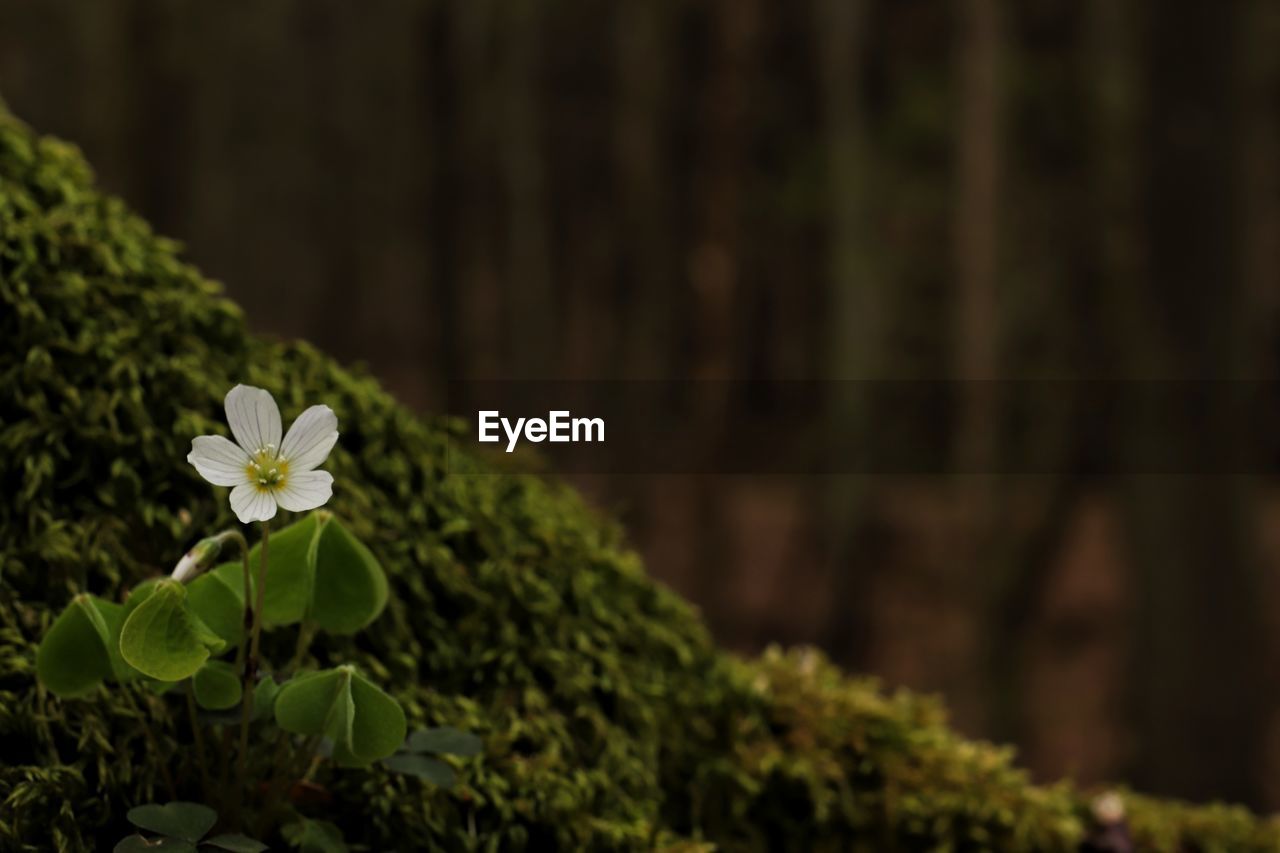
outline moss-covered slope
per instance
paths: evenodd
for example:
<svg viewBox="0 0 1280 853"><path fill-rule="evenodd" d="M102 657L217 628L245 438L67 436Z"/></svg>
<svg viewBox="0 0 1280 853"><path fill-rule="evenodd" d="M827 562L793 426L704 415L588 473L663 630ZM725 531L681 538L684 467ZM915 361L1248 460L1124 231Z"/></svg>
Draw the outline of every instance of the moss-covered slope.
<svg viewBox="0 0 1280 853"><path fill-rule="evenodd" d="M40 691L33 676L35 646L55 614L80 589L108 596L167 568L196 537L233 521L225 501L184 462L191 436L221 430L221 397L237 381L271 389L289 421L307 404L324 401L338 412L343 436L329 466L338 480L333 506L377 553L392 578L393 600L385 616L355 642L331 642L320 654L361 663L397 694L414 722L448 723L482 734L486 753L464 769L464 785L447 792L372 770L334 777L335 803L323 811L371 849L641 849L710 840L727 849L1074 850L1088 830L1075 793L1029 786L1002 751L956 739L931 703L909 695L886 697L871 684L847 680L810 652L739 663L716 651L689 605L649 581L615 529L562 487L525 476L494 475L472 458L450 452L448 424L425 424L405 411L366 377L343 368L305 344L273 342L248 334L240 311L119 201L98 192L78 152L0 115L0 849L110 849L125 806L163 797L160 769L147 745L139 703L151 701L162 754L186 748L177 705L131 693L109 700L61 702ZM1278 836L1241 811L1188 810L1135 803L1139 835L1155 849L1275 850Z"/></svg>

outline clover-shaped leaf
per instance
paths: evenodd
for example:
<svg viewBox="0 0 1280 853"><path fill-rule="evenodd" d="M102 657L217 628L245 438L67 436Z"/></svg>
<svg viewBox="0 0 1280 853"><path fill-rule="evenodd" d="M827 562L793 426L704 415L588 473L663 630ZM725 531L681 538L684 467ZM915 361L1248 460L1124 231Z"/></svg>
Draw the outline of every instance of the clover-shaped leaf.
<svg viewBox="0 0 1280 853"><path fill-rule="evenodd" d="M231 648L237 647L244 635L243 568L241 564L227 563L197 577L187 585L188 604L193 613L198 617Z"/></svg>
<svg viewBox="0 0 1280 853"><path fill-rule="evenodd" d="M275 703L276 723L284 730L296 733L325 736L333 741L333 759L339 766L362 766L393 754L405 737L406 723L403 711L395 700L366 679L353 666L346 665L334 669L308 673L295 677L280 690Z"/></svg>
<svg viewBox="0 0 1280 853"><path fill-rule="evenodd" d="M161 582L162 578L151 578L135 586L129 593L123 606L123 617L124 621L154 592L157 585Z"/></svg>
<svg viewBox="0 0 1280 853"><path fill-rule="evenodd" d="M200 707L208 710L219 711L232 708L239 704L242 698L243 689L241 681L233 666L226 661L207 661L192 677L193 692Z"/></svg>
<svg viewBox="0 0 1280 853"><path fill-rule="evenodd" d="M127 612L126 606L94 597L94 603L102 616L107 627L109 639L107 645L107 649L115 679L120 683L140 678L142 674L123 659L120 650L120 637Z"/></svg>
<svg viewBox="0 0 1280 853"><path fill-rule="evenodd" d="M457 781L456 773L450 765L427 754L473 757L482 751L483 743L476 735L447 726L414 731L398 752L381 763L389 769L402 774L413 776L443 787L452 787Z"/></svg>
<svg viewBox="0 0 1280 853"><path fill-rule="evenodd" d="M202 846L209 846L232 853L259 853L269 849L267 845L243 835L239 834L223 834L205 840Z"/></svg>
<svg viewBox="0 0 1280 853"><path fill-rule="evenodd" d="M312 513L297 522L272 533L269 539L266 589L263 611L263 625L270 627L288 625L301 621L306 614L311 596L314 577L315 555L321 513ZM249 560L254 569L253 579L256 587L257 571L261 558L261 542L251 549Z"/></svg>
<svg viewBox="0 0 1280 853"><path fill-rule="evenodd" d="M113 853L197 853L197 847L189 842L174 838L164 837L149 839L137 834L133 834L119 841L113 849Z"/></svg>
<svg viewBox="0 0 1280 853"><path fill-rule="evenodd" d="M341 713L346 720L350 715L344 710L338 710L338 705L350 703L350 668L303 673L295 677L283 687L277 697L275 711L277 724L284 730L302 734L326 736L332 723Z"/></svg>
<svg viewBox="0 0 1280 853"><path fill-rule="evenodd" d="M349 849L345 843L340 829L333 823L326 821L318 821L305 818L300 819L283 827L281 833L292 847L299 848L302 853L348 853Z"/></svg>
<svg viewBox="0 0 1280 853"><path fill-rule="evenodd" d="M354 715L351 722L351 734L349 742L335 741L335 761L341 766L355 766L369 763L392 754L405 737L406 723L404 712L395 699L353 670L350 688Z"/></svg>
<svg viewBox="0 0 1280 853"><path fill-rule="evenodd" d="M212 808L196 803L179 801L165 804L147 804L130 809L126 816L130 823L140 828L172 838L192 843L198 843L217 821L217 814Z"/></svg>
<svg viewBox="0 0 1280 853"><path fill-rule="evenodd" d="M86 594L78 594L49 629L37 652L36 666L39 679L53 694L66 698L85 695L114 674L109 646L111 633L99 606L107 603Z"/></svg>
<svg viewBox="0 0 1280 853"><path fill-rule="evenodd" d="M267 583L264 605L264 624L268 626L288 625L306 620L331 633L351 634L366 626L379 616L387 602L388 586L384 572L373 554L349 532L339 520L327 511L317 511L271 535L268 551ZM260 559L260 543L250 553L251 562Z"/></svg>
<svg viewBox="0 0 1280 853"><path fill-rule="evenodd" d="M268 849L267 845L240 834L223 834L201 841L217 822L217 816L213 809L197 803L179 801L165 804L149 804L136 807L127 812L127 819L140 829L159 834L158 837L147 838L139 834L128 836L115 846L114 853L153 853L158 850L167 853L197 853L197 849L214 848L231 853L259 853Z"/></svg>
<svg viewBox="0 0 1280 853"><path fill-rule="evenodd" d="M484 746L480 738L473 734L453 727L445 726L414 731L409 736L403 748L408 753L428 753L471 757L479 754Z"/></svg>
<svg viewBox="0 0 1280 853"><path fill-rule="evenodd" d="M328 513L316 513L328 518L321 525L316 551L315 580L308 618L325 630L337 634L353 634L374 621L386 605L388 594L388 584L383 570L369 549L349 533L339 520Z"/></svg>
<svg viewBox="0 0 1280 853"><path fill-rule="evenodd" d="M383 760L382 764L389 769L402 774L414 776L442 787L452 787L456 782L456 771L444 762L426 755L409 753L399 753Z"/></svg>
<svg viewBox="0 0 1280 853"><path fill-rule="evenodd" d="M269 673L259 681L254 690L252 717L254 721L266 718L273 713L275 702L282 685L274 679Z"/></svg>
<svg viewBox="0 0 1280 853"><path fill-rule="evenodd" d="M165 682L179 681L191 676L201 668L212 652L220 651L226 644L187 606L185 587L179 582L166 579L156 583L152 591L126 618L120 635L120 651L126 662L147 676Z"/></svg>

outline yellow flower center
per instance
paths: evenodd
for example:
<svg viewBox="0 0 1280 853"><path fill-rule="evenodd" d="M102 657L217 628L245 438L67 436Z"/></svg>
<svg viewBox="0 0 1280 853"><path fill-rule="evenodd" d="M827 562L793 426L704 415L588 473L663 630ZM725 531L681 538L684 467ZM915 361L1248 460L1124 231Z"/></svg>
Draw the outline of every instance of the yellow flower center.
<svg viewBox="0 0 1280 853"><path fill-rule="evenodd" d="M278 456L278 452L274 445L269 445L256 452L246 469L250 482L261 492L270 492L283 488L288 470L288 461Z"/></svg>

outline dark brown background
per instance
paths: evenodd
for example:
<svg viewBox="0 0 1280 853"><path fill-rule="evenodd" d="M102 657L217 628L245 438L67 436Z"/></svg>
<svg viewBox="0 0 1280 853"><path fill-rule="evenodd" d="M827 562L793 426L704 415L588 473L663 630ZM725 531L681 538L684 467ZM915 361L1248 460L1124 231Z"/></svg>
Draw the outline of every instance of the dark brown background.
<svg viewBox="0 0 1280 853"><path fill-rule="evenodd" d="M696 600L725 644L748 651L773 641L819 643L848 667L947 695L964 732L1015 740L1037 776L1123 777L1157 791L1280 805L1276 580L1280 564L1280 508L1266 473L1120 476L1110 461L1204 445L1233 448L1254 434L1212 384L1177 417L1153 417L1138 407L1100 426L1072 385L1035 379L1274 379L1277 347L1280 114L1280 11L1274 2L906 0L555 0L198 2L0 0L0 93L29 123L82 144L106 187L124 196L242 302L255 329L309 339L344 359L363 361L409 405L440 408L450 379L1016 379L1033 382L1051 419L1010 419L1002 382L967 382L959 406L924 431L951 471L1015 470L1009 452L1049 461L1040 475L823 477L577 476L594 501L621 513L654 573ZM909 441L916 435L830 383L826 428ZM690 430L716 430L725 404L710 394Z"/></svg>

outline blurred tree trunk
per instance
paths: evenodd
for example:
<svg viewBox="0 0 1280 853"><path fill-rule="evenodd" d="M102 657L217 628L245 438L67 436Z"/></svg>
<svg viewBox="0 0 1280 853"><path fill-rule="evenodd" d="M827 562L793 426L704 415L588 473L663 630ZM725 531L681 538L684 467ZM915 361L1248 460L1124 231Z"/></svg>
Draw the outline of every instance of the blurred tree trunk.
<svg viewBox="0 0 1280 853"><path fill-rule="evenodd" d="M542 3L537 0L514 0L503 5L500 18L503 74L503 131L499 136L506 189L507 267L504 278L509 369L519 369L519 378L550 379L556 346L561 341L551 277L546 195L541 120L545 110L542 96L541 27Z"/></svg>
<svg viewBox="0 0 1280 853"><path fill-rule="evenodd" d="M360 148L363 138L377 138L380 152L356 170L339 209L340 239L349 244L350 268L344 276L330 276L331 297L324 306L324 314L348 340L352 357L364 352L382 367L379 372L408 406L420 407L429 394L431 381L421 369L435 336L434 313L427 297L428 236L413 226L422 221L420 200L426 197L433 153L420 118L428 100L413 97L419 83L417 66L424 9L421 3L371 4L354 15L341 3L334 14L336 35L327 53L335 68L314 114L327 117L325 136L335 142L333 174L341 174L339 163ZM333 311L331 306L346 302L347 311Z"/></svg>
<svg viewBox="0 0 1280 853"><path fill-rule="evenodd" d="M619 330L620 379L655 380L677 376L682 365L676 347L677 316L672 302L680 271L676 256L676 228L673 223L674 163L665 144L670 125L669 82L679 77L679 68L670 68L672 32L678 32L680 6L663 0L624 0L618 4L613 36L616 83L613 160L618 201L614 213L618 285L615 317ZM655 473L635 502L630 520L639 540L646 538L688 480Z"/></svg>
<svg viewBox="0 0 1280 853"><path fill-rule="evenodd" d="M665 45L669 44L671 7L661 0L627 0L619 5L615 31L618 112L615 119L615 161L620 194L618 216L623 265L619 272L628 286L620 304L624 315L623 372L627 377L652 379L672 375L673 312L670 289L677 272L674 261L668 185L673 181L664 146L666 127L664 104L667 80Z"/></svg>
<svg viewBox="0 0 1280 853"><path fill-rule="evenodd" d="M169 233L187 234L188 192L186 161L191 152L190 135L192 124L189 69L183 62L180 27L176 10L167 5L144 0L134 0L126 7L132 49L129 53L130 87L130 145L137 154L135 162L147 164L135 176L135 201L161 229Z"/></svg>
<svg viewBox="0 0 1280 853"><path fill-rule="evenodd" d="M1239 208L1235 194L1240 90L1235 59L1239 44L1240 4L1176 0L1146 4L1144 193L1147 275L1135 278L1142 329L1128 343L1130 365L1139 366L1141 379L1201 380L1191 385L1143 382L1126 395L1127 465L1140 473L1126 478L1127 518L1140 585L1137 662L1132 684L1139 745L1135 781L1157 793L1258 803L1257 759L1263 739L1259 662L1265 645L1259 608L1251 478L1232 474L1244 459L1235 452L1248 432L1233 382L1249 374L1250 356L1244 321L1248 301L1242 283ZM1179 468L1175 476L1142 475L1152 465Z"/></svg>
<svg viewBox="0 0 1280 853"><path fill-rule="evenodd" d="M1244 228L1243 273L1251 309L1248 313L1248 338L1258 354L1269 352L1269 342L1277 337L1276 316L1280 308L1280 156L1280 49L1280 5L1271 0L1248 0L1239 53L1243 91L1242 108L1241 170L1239 176L1241 214ZM1271 359L1262 358L1266 379L1274 379Z"/></svg>
<svg viewBox="0 0 1280 853"><path fill-rule="evenodd" d="M959 38L956 55L958 84L957 179L954 230L956 296L955 361L957 377L964 383L961 394L956 449L957 470L966 478L965 494L979 527L986 525L990 511L989 477L995 461L999 400L995 381L999 372L999 308L997 290L998 242L998 181L1000 153L1000 28L998 0L958 0Z"/></svg>
<svg viewBox="0 0 1280 853"><path fill-rule="evenodd" d="M315 312L311 321L322 338L331 341L338 357L348 357L355 348L354 331L360 308L352 290L362 287L365 224L359 196L359 173L343 167L353 146L361 98L354 90L349 74L343 69L344 51L350 49L349 26L334 0L322 0L302 7L291 4L289 18L305 31L307 37L294 41L289 52L297 51L297 62L308 69L295 94L306 106L298 116L301 133L295 124L282 126L283 133L313 138L312 154L317 170L331 176L306 192L311 230L303 236L327 247L325 263L315 282L292 282L298 289L297 299ZM342 311L331 310L333 305L343 305Z"/></svg>
<svg viewBox="0 0 1280 853"><path fill-rule="evenodd" d="M726 380L732 379L732 323L740 276L740 223L746 147L751 128L749 122L750 74L758 28L759 0L720 0L710 5L710 67L702 98L699 149L694 181L695 209L693 248L689 261L691 378L704 383L694 403L696 433L709 459L730 425L726 422L729 403ZM713 627L724 629L725 586L729 576L725 564L729 535L723 514L725 485L700 476L697 481L697 513L704 533L698 548L702 570L698 596Z"/></svg>
<svg viewBox="0 0 1280 853"><path fill-rule="evenodd" d="M732 328L733 310L741 275L739 245L746 147L750 132L748 107L751 100L747 69L752 59L759 11L755 0L721 0L709 6L711 47L709 75L702 95L699 148L694 187L695 195L694 243L688 271L694 334L691 341L692 376L703 381L728 379L732 368Z"/></svg>
<svg viewBox="0 0 1280 853"><path fill-rule="evenodd" d="M1133 150L1097 132L1102 121L1115 121L1105 95L1131 79L1115 66L1123 45L1124 3L1098 0L1083 4L1010 6L1006 25L1010 78L1038 80L1037 87L1009 87L1001 205L1016 214L1001 222L1002 267L1012 282L1001 305L1003 357L1011 374L999 401L1011 420L1035 423L1032 429L1010 429L999 451L999 466L1020 475L992 478L992 509L986 546L977 563L989 594L983 614L988 735L1025 744L1047 727L1028 715L1028 703L1038 701L1031 685L1041 678L1031 654L1038 632L1056 603L1052 584L1062 581L1063 556L1072 546L1082 505L1097 486L1091 423L1096 414L1089 380L1105 374L1113 362L1097 334L1103 319L1100 295L1116 285L1098 242L1117 228L1098 207L1098 194L1123 192L1125 174L1108 173L1098 187L1080 177L1101 174L1105 160ZM1100 629L1094 623L1081 623L1081 634L1057 635L1055 653L1065 659L1079 654L1080 638Z"/></svg>
<svg viewBox="0 0 1280 853"><path fill-rule="evenodd" d="M999 390L1001 327L998 282L999 171L1002 145L1001 26L999 0L958 0L957 4L955 182L953 233L954 304L953 363L957 381L953 463L967 551L961 564L977 572L995 565L998 540L994 523L1001 396ZM973 667L979 674L992 656L984 646L999 638L983 617L993 601L1003 603L1007 593L998 579L987 585L972 582L972 575L956 578L954 594L963 598L965 607L978 615ZM964 694L954 685L952 701L962 714L968 706L1000 725L1010 715L1011 691L996 691L987 696L978 696L979 678L969 678ZM1013 650L997 647L995 660L1008 661Z"/></svg>
<svg viewBox="0 0 1280 853"><path fill-rule="evenodd" d="M496 242L497 224L493 201L498 189L495 185L495 113L491 105L501 102L492 70L496 12L494 0L471 0L451 7L455 85L450 93L454 129L450 171L453 179L446 193L455 205L447 242L454 246L453 277L461 296L459 301L460 349L465 356L463 379L501 379L509 362L503 332L508 317L503 310L500 272L496 259L501 257Z"/></svg>
<svg viewBox="0 0 1280 853"><path fill-rule="evenodd" d="M1137 82L1132 7L1109 0L1094 0L1077 12L1083 33L1080 62L1085 69L1079 155L1090 180L1069 219L1057 213L1052 219L1084 233L1075 237L1081 258L1057 260L1061 268L1045 275L1061 293L1052 324L1021 330L1039 337L1066 333L1065 362L1028 391L1036 409L1036 446L1026 457L1033 471L1045 470L1045 476L1018 479L1019 494L1001 502L1000 509L1007 517L1016 509L1031 510L1024 532L1002 530L990 567L992 592L986 616L989 722L992 736L1024 743L1038 721L1025 719L1029 663L1024 653L1034 626L1043 619L1058 558L1070 544L1069 536L1081 504L1097 486L1097 419L1106 399L1098 392L1114 364L1119 335L1100 335L1120 316L1126 329L1136 324L1130 281L1138 274L1134 249L1136 241L1136 135L1134 109ZM1059 192L1055 204L1066 205L1076 199L1072 192ZM1051 257L1038 259L1040 264L1055 263Z"/></svg>
<svg viewBox="0 0 1280 853"><path fill-rule="evenodd" d="M826 163L826 255L825 372L828 382L827 417L828 447L847 447L868 437L872 414L868 409L870 383L883 378L882 332L886 325L883 285L873 269L868 214L871 166L860 87L867 8L866 0L815 0L813 7L813 37L817 44ZM858 542L871 500L872 477L846 474L827 477L822 500L828 569L830 609L817 641L838 660L863 661L873 626L867 591L873 561L859 558Z"/></svg>

